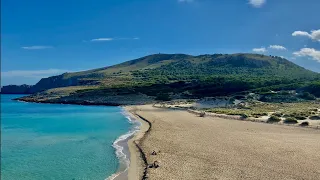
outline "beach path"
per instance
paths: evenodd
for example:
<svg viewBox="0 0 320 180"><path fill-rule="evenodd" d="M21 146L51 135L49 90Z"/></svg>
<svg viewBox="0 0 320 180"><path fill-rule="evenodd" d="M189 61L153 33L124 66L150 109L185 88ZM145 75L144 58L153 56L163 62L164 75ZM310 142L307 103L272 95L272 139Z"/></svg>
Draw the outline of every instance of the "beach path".
<svg viewBox="0 0 320 180"><path fill-rule="evenodd" d="M235 120L231 120L211 117L206 117L202 118L185 111L156 108L149 105L137 106L137 114L148 120L152 123L151 131L140 144L146 154L149 164L155 161L159 162L160 167L156 169L152 168L148 170L149 179L160 180L189 180L240 179L289 179L320 180L320 130L305 128ZM158 152L157 155L150 155L154 151Z"/></svg>

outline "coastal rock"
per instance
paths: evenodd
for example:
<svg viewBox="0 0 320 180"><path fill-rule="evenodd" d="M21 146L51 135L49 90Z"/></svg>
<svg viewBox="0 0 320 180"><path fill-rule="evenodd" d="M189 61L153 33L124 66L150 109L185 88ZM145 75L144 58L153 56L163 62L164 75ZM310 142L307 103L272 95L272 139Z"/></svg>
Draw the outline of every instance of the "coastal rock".
<svg viewBox="0 0 320 180"><path fill-rule="evenodd" d="M30 91L32 87L32 85L28 85L24 84L22 85L13 85L3 86L1 89L1 94L31 94L32 92Z"/></svg>

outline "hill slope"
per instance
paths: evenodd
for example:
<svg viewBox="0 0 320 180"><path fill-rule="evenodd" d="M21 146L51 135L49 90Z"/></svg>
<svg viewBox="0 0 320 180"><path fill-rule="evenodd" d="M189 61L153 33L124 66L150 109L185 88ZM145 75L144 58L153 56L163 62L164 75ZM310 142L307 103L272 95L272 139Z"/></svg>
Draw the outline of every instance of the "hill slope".
<svg viewBox="0 0 320 180"><path fill-rule="evenodd" d="M289 84L315 80L319 78L319 74L305 69L285 59L278 57L255 54L219 54L194 56L182 54L155 54L108 67L86 71L71 73L65 73L61 75L42 79L35 85L29 88L30 93L40 92L47 89L65 87L56 91L50 91L53 93L59 91L60 93L68 90L70 92L63 94L68 96L83 93L89 97L94 91L97 96L110 93L119 94L135 94L140 93L150 96L157 96L160 92L165 93L182 94L196 97L205 96L226 95L232 93L278 85L291 85ZM2 92L6 87L2 88ZM74 88L67 88L72 86Z"/></svg>

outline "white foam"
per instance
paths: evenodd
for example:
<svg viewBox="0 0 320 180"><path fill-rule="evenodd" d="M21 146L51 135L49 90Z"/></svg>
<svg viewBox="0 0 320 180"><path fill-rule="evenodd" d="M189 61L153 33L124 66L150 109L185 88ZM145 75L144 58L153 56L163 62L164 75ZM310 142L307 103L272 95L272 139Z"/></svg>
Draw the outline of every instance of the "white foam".
<svg viewBox="0 0 320 180"><path fill-rule="evenodd" d="M119 145L120 142L125 141L130 137L134 135L136 132L140 130L140 122L135 119L133 119L124 109L122 113L125 117L126 117L130 124L133 124L132 128L129 132L125 134L120 136L119 138L115 140L112 146L114 147L116 151L115 151L117 158L121 161L119 162L124 164L126 168L124 171L113 174L104 180L113 180L117 177L122 173L128 170L130 163L130 161L126 154L123 152L124 148L124 147Z"/></svg>
<svg viewBox="0 0 320 180"><path fill-rule="evenodd" d="M15 100L18 102L24 103L28 103L30 102L19 100Z"/></svg>

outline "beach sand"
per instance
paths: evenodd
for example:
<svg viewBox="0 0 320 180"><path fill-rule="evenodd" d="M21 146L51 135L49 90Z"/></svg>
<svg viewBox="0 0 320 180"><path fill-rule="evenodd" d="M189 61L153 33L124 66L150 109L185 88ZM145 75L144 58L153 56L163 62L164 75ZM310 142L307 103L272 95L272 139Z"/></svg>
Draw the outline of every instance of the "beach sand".
<svg viewBox="0 0 320 180"><path fill-rule="evenodd" d="M232 179L309 179L320 180L320 131L316 129L259 123L246 121L232 120L213 117L206 117L202 118L183 110L173 110L161 108L156 108L149 105L144 106L127 107L128 112L134 109L135 113L151 122L152 126L150 132L146 134L142 140L137 141L145 154L149 164L155 161L159 162L160 168L148 168L148 177L152 180L183 180ZM129 148L131 155L131 164L129 170L129 180L140 179L144 168L144 165L139 152L132 142L133 141L141 138L148 127L148 123L144 122L141 130L129 144ZM154 150L159 153L154 156L150 154Z"/></svg>
<svg viewBox="0 0 320 180"><path fill-rule="evenodd" d="M127 106L125 108L132 118L133 118L137 120L141 123L140 130L135 134L133 138L132 138L128 141L128 145L130 154L130 166L128 170L128 180L139 180L143 176L143 172L145 167L145 164L141 157L141 153L137 147L140 143L141 138L143 138L145 134L145 133L149 128L149 126L147 122L141 119L135 115L137 110L137 106Z"/></svg>

